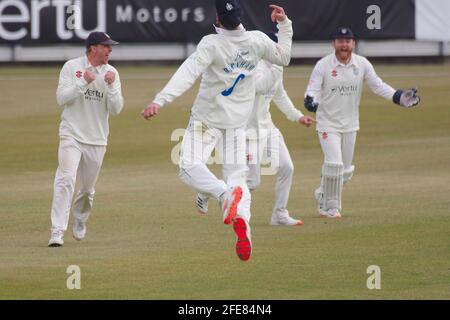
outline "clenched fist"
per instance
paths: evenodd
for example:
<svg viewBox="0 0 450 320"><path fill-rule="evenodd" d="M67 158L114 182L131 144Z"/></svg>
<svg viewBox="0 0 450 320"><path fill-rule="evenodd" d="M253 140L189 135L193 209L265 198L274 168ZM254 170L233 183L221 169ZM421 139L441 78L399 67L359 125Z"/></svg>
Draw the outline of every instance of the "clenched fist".
<svg viewBox="0 0 450 320"><path fill-rule="evenodd" d="M104 81L109 85L111 85L115 80L115 76L116 76L114 72L113 71L109 71L105 74Z"/></svg>
<svg viewBox="0 0 450 320"><path fill-rule="evenodd" d="M83 76L87 83L89 84L96 79L95 74L89 69L88 69L84 72Z"/></svg>

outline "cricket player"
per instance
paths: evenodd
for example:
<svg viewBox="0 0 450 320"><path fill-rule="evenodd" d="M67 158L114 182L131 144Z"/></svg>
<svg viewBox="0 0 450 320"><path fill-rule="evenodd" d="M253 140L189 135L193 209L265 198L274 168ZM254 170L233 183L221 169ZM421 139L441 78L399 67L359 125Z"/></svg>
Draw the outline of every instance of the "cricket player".
<svg viewBox="0 0 450 320"><path fill-rule="evenodd" d="M315 191L315 197L318 203L318 213L322 216L332 218L341 218L341 200L343 184L352 178L355 168L352 162L356 139L356 135L359 128L359 109L364 79L374 93L403 107L410 108L416 106L421 99L417 96L417 89L396 90L381 80L377 75L371 63L365 57L352 53L355 46L355 38L353 33L349 28L341 27L334 32L332 44L336 51L318 61L313 70L305 94L304 105L309 111L316 112L317 124L316 128L324 157L322 172L321 184Z"/></svg>
<svg viewBox="0 0 450 320"><path fill-rule="evenodd" d="M124 104L119 75L116 69L108 63L112 50L112 46L119 43L111 39L109 35L103 32L92 32L86 40L86 55L66 62L61 71L56 95L58 105L63 108L59 130L60 141L58 153L58 166L55 177L53 201L51 211L51 236L48 246L57 247L64 245L63 237L68 225L70 209L73 209L74 221L72 230L74 238L79 241L85 237L86 231L86 222L91 212L95 191L94 187L99 174L106 148L109 131L108 119L109 114L116 115L120 113ZM77 176L79 183L79 189L72 204L72 200Z"/></svg>
<svg viewBox="0 0 450 320"><path fill-rule="evenodd" d="M155 116L159 110L189 89L200 75L202 76L199 92L193 106L190 120L181 146L180 177L183 182L197 191L211 196L218 200L223 214L224 224L232 224L237 237L236 252L239 258L244 261L249 260L252 249L250 225L250 209L251 197L246 183L245 128L254 104L255 92L255 81L254 76L258 63L262 58L279 65L288 65L291 57L292 35L292 24L281 7L271 5L271 19L278 22L280 42L276 44L264 33L257 31L246 31L241 22L242 11L239 0L216 0L217 17L216 26L216 33L204 37L199 43L196 50L180 67L162 91L158 93L153 101L142 113L145 120ZM224 144L226 157L223 169L228 172L226 181L220 180L206 167L206 162L215 147L219 142Z"/></svg>
<svg viewBox="0 0 450 320"><path fill-rule="evenodd" d="M288 120L310 127L316 121L312 117L304 116L300 110L296 109L283 86L283 68L273 64L263 59L258 65L256 77L258 83L256 92L255 103L252 113L246 128L247 142L247 157L248 167L247 182L249 189L253 191L259 187L261 180L261 165L264 153L268 155L272 169L276 172L275 195L275 204L272 213L270 225L299 226L303 224L301 220L292 218L289 214L287 207L294 169L293 163L282 134L272 121L270 110L271 100L284 113ZM209 196L199 193L196 202L199 212L203 214L207 213ZM269 34L270 39L278 42L276 34Z"/></svg>

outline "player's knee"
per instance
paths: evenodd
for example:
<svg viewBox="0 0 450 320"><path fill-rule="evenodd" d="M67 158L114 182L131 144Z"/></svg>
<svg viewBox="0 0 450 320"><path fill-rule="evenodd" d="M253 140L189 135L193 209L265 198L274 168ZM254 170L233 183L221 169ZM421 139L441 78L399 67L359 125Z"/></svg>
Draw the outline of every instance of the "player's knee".
<svg viewBox="0 0 450 320"><path fill-rule="evenodd" d="M322 175L327 176L342 176L344 171L344 166L342 162L325 162L322 167Z"/></svg>
<svg viewBox="0 0 450 320"><path fill-rule="evenodd" d="M191 176L190 172L193 170L194 165L185 165L180 164L179 169L179 177L181 180L182 181L186 183L190 180L189 179Z"/></svg>
<svg viewBox="0 0 450 320"><path fill-rule="evenodd" d="M260 186L261 180L259 177L252 177L247 179L247 185L248 187L251 191L256 189Z"/></svg>
<svg viewBox="0 0 450 320"><path fill-rule="evenodd" d="M85 190L81 189L80 191L79 189L78 195L86 198L93 198L95 194L95 190L93 189Z"/></svg>
<svg viewBox="0 0 450 320"><path fill-rule="evenodd" d="M344 168L343 177L343 182L345 183L351 180L353 176L355 168L355 166L351 165L353 166L347 167L349 168Z"/></svg>
<svg viewBox="0 0 450 320"><path fill-rule="evenodd" d="M73 175L69 174L62 174L58 176L57 176L55 180L55 186L58 187L66 189L73 189L75 185L75 179L76 179Z"/></svg>
<svg viewBox="0 0 450 320"><path fill-rule="evenodd" d="M294 166L292 162L291 161L284 164L283 165L280 169L283 172L285 176L292 176L294 172Z"/></svg>

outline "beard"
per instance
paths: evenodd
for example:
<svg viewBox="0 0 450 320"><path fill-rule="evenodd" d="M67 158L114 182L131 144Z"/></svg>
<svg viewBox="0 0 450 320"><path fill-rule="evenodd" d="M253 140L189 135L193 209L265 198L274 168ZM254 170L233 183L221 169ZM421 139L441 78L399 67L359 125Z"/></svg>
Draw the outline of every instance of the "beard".
<svg viewBox="0 0 450 320"><path fill-rule="evenodd" d="M337 54L338 54L340 58L345 60L349 58L350 57L352 53L352 49L346 48L348 49L341 49L337 50Z"/></svg>

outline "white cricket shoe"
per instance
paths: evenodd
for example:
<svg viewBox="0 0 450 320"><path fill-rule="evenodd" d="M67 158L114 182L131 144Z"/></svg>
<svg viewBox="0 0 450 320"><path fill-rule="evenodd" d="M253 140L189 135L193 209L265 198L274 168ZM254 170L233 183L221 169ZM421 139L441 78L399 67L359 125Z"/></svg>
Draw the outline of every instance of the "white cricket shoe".
<svg viewBox="0 0 450 320"><path fill-rule="evenodd" d="M272 214L270 225L281 226L299 226L303 225L303 222L299 219L295 219L291 217L290 217L288 212L284 213L286 214Z"/></svg>
<svg viewBox="0 0 450 320"><path fill-rule="evenodd" d="M242 216L237 216L233 221L233 228L235 233L237 237L235 248L236 249L236 253L241 260L245 261L249 260L252 252L251 230L249 224Z"/></svg>
<svg viewBox="0 0 450 320"><path fill-rule="evenodd" d="M219 203L221 209L223 213L223 220L224 224L231 224L235 220L237 213L237 209L240 202L242 198L243 192L242 188L240 186L236 186L236 187L228 189L220 198Z"/></svg>
<svg viewBox="0 0 450 320"><path fill-rule="evenodd" d="M75 218L74 221L72 230L74 239L78 241L80 241L85 237L86 231L86 224L80 220Z"/></svg>
<svg viewBox="0 0 450 320"><path fill-rule="evenodd" d="M51 237L48 243L48 246L51 247L59 247L63 245L64 243L63 238L64 232L61 230L52 230L51 233Z"/></svg>
<svg viewBox="0 0 450 320"><path fill-rule="evenodd" d="M207 214L208 210L208 206L209 196L206 195L202 193L198 193L197 195L196 204L198 211L201 214Z"/></svg>
<svg viewBox="0 0 450 320"><path fill-rule="evenodd" d="M323 210L319 208L318 211L319 215L322 217L324 217L338 219L342 217L338 209L334 208L326 210Z"/></svg>

